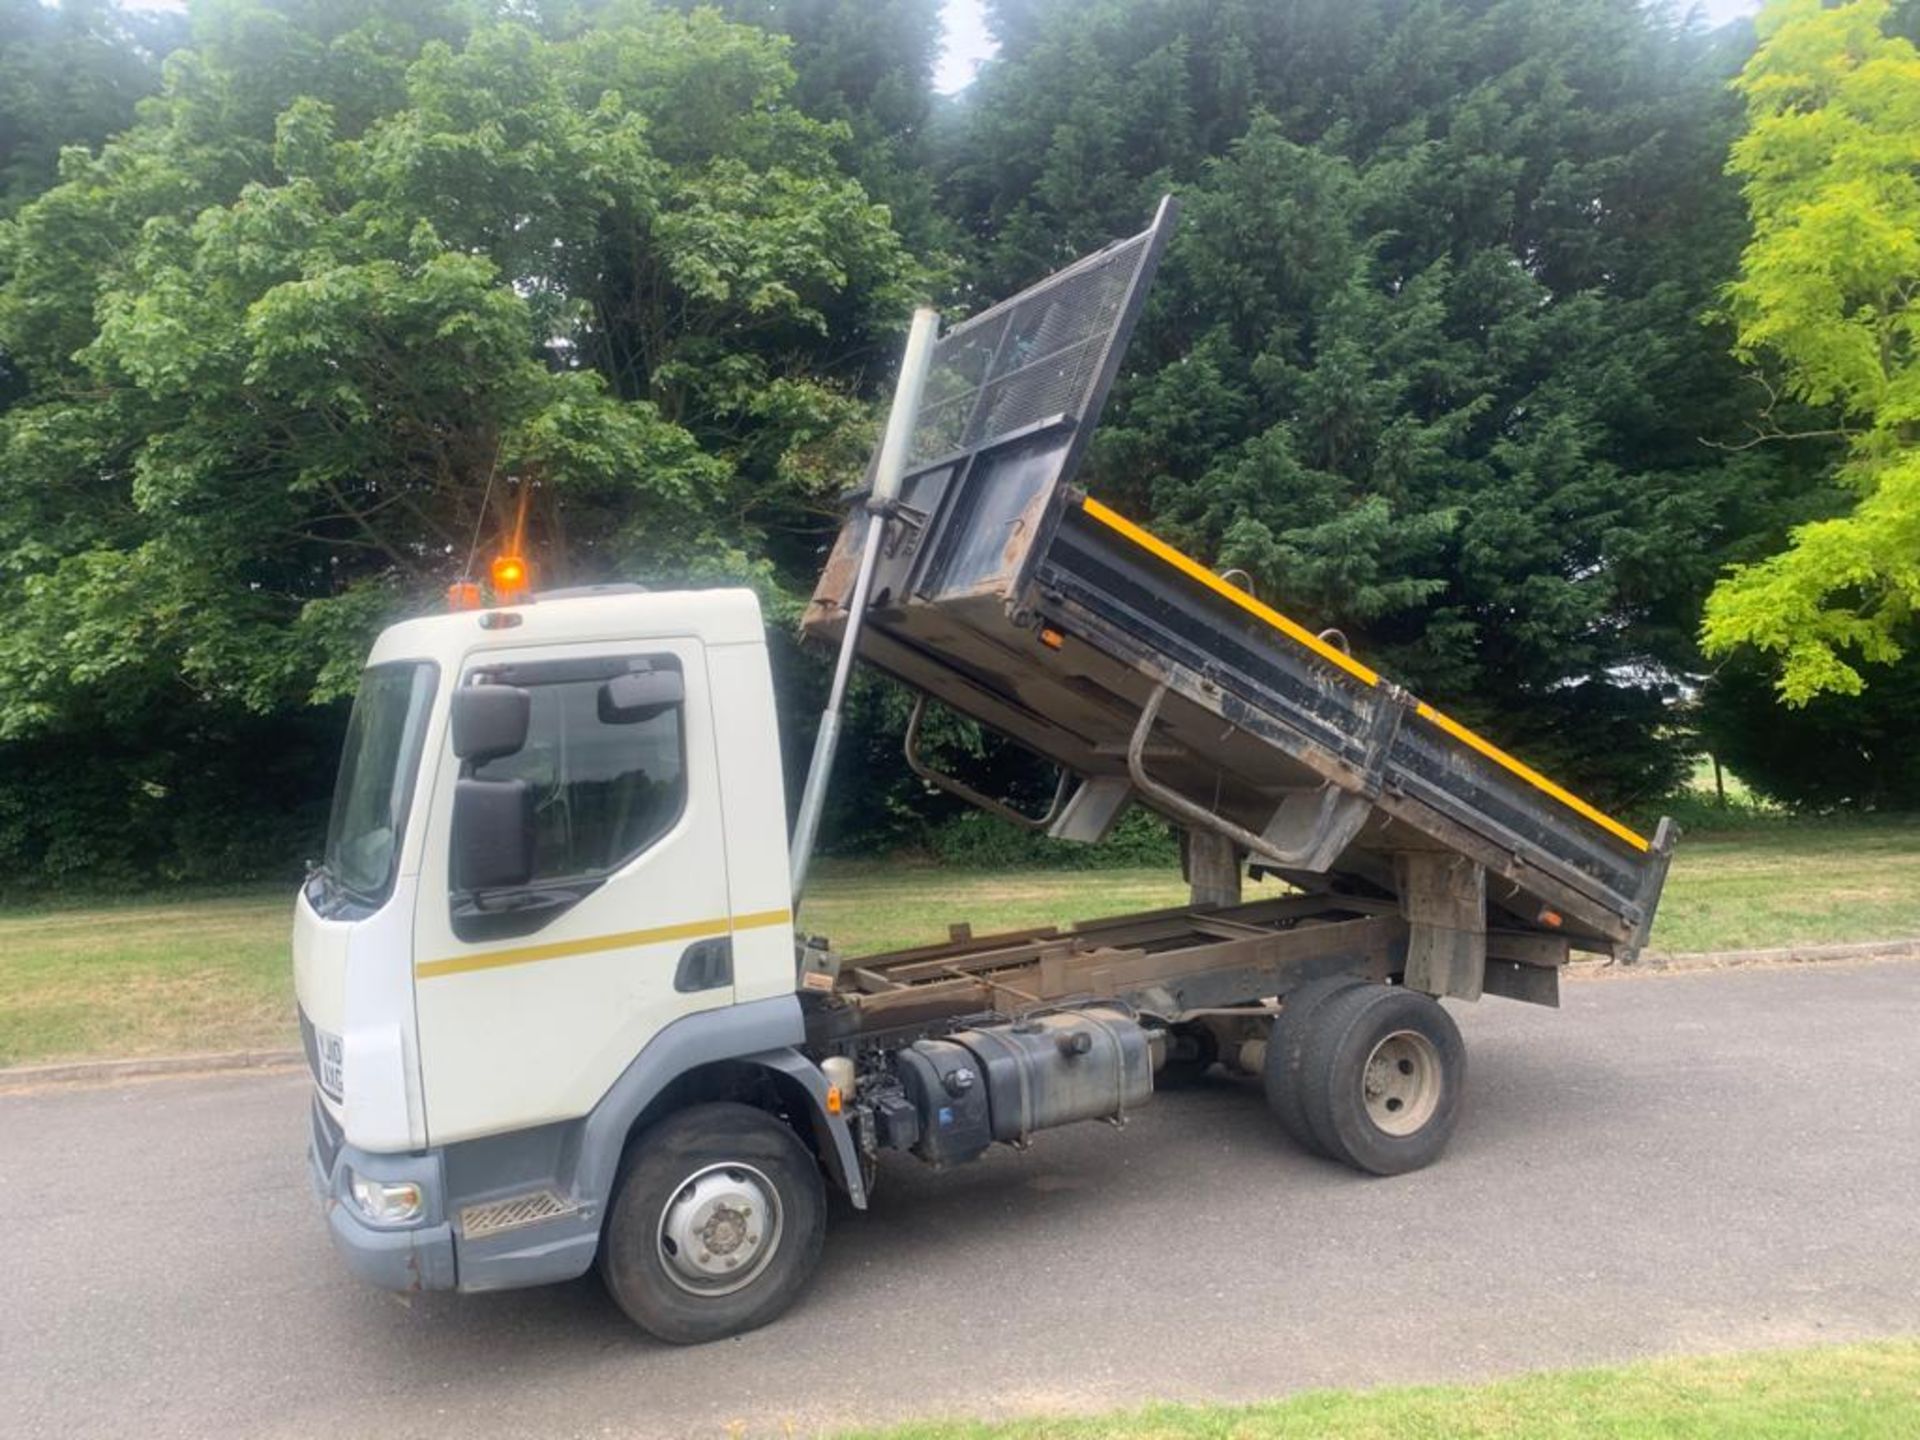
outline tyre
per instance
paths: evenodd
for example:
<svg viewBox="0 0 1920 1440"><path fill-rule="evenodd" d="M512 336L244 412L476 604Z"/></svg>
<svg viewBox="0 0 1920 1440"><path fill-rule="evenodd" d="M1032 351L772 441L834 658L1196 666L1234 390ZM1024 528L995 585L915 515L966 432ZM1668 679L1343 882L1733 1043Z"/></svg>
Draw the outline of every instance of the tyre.
<svg viewBox="0 0 1920 1440"><path fill-rule="evenodd" d="M806 1286L822 1251L826 1210L823 1180L811 1152L786 1125L760 1110L738 1103L708 1103L674 1114L637 1137L609 1208L600 1259L603 1278L619 1306L641 1327L664 1341L686 1344L714 1340L756 1328L779 1316Z"/></svg>
<svg viewBox="0 0 1920 1440"><path fill-rule="evenodd" d="M1398 987L1364 983L1329 997L1312 1018L1301 1067L1299 1100L1320 1152L1362 1171L1378 1175L1400 1174L1428 1165L1444 1150L1458 1119L1466 1072L1464 1044L1453 1018L1430 996Z"/></svg>
<svg viewBox="0 0 1920 1440"><path fill-rule="evenodd" d="M1264 1087L1267 1103L1290 1138L1313 1154L1326 1154L1315 1139L1301 1101L1301 1073L1307 1041L1313 1031L1313 1019L1325 1002L1336 994L1366 983L1351 975L1337 975L1309 981L1288 993L1270 1034L1263 1072Z"/></svg>

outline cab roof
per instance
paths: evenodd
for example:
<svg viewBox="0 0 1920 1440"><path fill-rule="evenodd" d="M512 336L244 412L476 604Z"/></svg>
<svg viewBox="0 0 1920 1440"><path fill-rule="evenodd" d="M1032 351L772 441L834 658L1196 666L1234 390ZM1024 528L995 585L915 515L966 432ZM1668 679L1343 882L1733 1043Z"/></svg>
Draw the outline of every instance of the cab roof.
<svg viewBox="0 0 1920 1440"><path fill-rule="evenodd" d="M430 615L395 623L380 634L367 661L369 665L415 658L453 664L476 652L540 646L685 637L710 645L764 643L763 622L757 596L746 588L671 591L603 590L535 598L524 603Z"/></svg>

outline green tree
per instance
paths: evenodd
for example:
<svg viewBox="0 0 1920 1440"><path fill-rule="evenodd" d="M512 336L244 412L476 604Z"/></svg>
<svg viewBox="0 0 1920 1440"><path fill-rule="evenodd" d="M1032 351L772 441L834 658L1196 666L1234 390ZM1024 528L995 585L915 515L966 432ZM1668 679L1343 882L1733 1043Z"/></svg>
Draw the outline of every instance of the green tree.
<svg viewBox="0 0 1920 1440"><path fill-rule="evenodd" d="M1603 799L1656 794L1682 771L1687 741L1664 722L1672 677L1698 669L1698 608L1729 545L1775 517L1806 479L1789 456L1714 449L1756 413L1718 335L1698 321L1735 265L1744 231L1736 187L1719 172L1739 115L1725 84L1744 58L1740 31L1706 35L1632 0L1285 0L1249 6L1198 0L1023 0L994 8L1005 49L974 86L944 153L944 187L971 239L975 284L992 294L1139 224L1162 189L1179 189L1188 206L1089 470L1093 486L1217 566L1248 570L1264 598L1318 625L1334 624L1397 677Z"/></svg>
<svg viewBox="0 0 1920 1440"><path fill-rule="evenodd" d="M177 14L125 12L109 0L65 0L53 7L36 0L0 0L0 145L0 215L8 214L54 181L59 151L70 144L94 148L133 122L136 103L159 88L159 61L184 38L184 26Z"/></svg>
<svg viewBox="0 0 1920 1440"><path fill-rule="evenodd" d="M159 60L184 37L184 24L178 15L127 13L106 0L62 0L56 8L35 0L0 0L0 218L6 217L54 182L60 150L69 145L96 147L132 122L137 101L159 88ZM0 345L0 411L17 399L24 389L24 379Z"/></svg>
<svg viewBox="0 0 1920 1440"><path fill-rule="evenodd" d="M1775 670L1759 651L1747 650L1720 664L1702 691L1699 718L1702 739L1715 758L1755 790L1773 800L1803 808L1911 812L1920 808L1920 748L1914 745L1915 717L1920 714L1920 656L1911 651L1893 664L1877 667L1873 682L1859 696L1824 692L1795 707L1779 704Z"/></svg>
<svg viewBox="0 0 1920 1440"><path fill-rule="evenodd" d="M514 21L469 26L460 7L410 3L265 7L240 0L197 8L194 37L135 126L95 155L67 151L58 184L0 227L0 339L30 387L0 422L0 741L162 734L153 718L184 708L200 719L164 730L189 745L250 713L285 716L350 690L371 631L462 575L473 540L523 542L545 584L598 578L748 578L777 602L811 578L813 550L871 428L861 384L922 283L885 214L837 164L844 132L795 109L785 41L717 17L624 6L556 36Z"/></svg>
<svg viewBox="0 0 1920 1440"><path fill-rule="evenodd" d="M1906 652L1920 595L1920 345L1920 54L1909 40L1889 33L1887 0L1854 0L1829 8L1815 0L1780 0L1759 18L1762 42L1737 82L1747 106L1747 129L1734 146L1728 168L1741 178L1754 232L1726 298L1741 359L1757 365L1768 392L1830 412L1846 446L1840 476L1854 497L1848 512L1802 525L1781 554L1733 569L1709 598L1703 629L1705 648L1721 656L1749 645L1775 658L1779 695L1798 706L1823 693L1858 694L1866 682L1859 665L1888 665ZM1779 433L1769 414L1756 439Z"/></svg>
<svg viewBox="0 0 1920 1440"><path fill-rule="evenodd" d="M874 198L888 205L898 231L919 253L930 254L945 245L946 233L927 168L929 129L934 103L930 80L942 43L940 0L719 0L716 7L728 18L762 27L791 39L790 57L796 76L792 99L810 116L845 126L837 153ZM688 10L717 0L677 0Z"/></svg>

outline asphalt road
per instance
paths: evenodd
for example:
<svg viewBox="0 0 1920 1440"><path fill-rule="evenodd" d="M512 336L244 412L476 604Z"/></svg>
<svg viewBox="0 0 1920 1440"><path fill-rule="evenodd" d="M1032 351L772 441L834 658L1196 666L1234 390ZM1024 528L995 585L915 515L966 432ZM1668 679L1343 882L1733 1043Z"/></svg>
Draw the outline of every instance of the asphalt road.
<svg viewBox="0 0 1920 1440"><path fill-rule="evenodd" d="M1305 1387L1459 1378L1684 1351L1726 1350L1920 1330L1920 963L1594 979L1573 984L1559 1013L1501 1002L1459 1007L1471 1058L1469 1111L1446 1159L1420 1175L1373 1181L1301 1155L1276 1132L1253 1088L1229 1081L1158 1097L1124 1131L1084 1124L941 1177L905 1160L884 1170L872 1213L835 1212L815 1288L783 1322L749 1336L689 1351L658 1345L627 1325L595 1281L505 1295L396 1297L361 1287L334 1260L302 1169L303 1076L239 1076L0 1096L0 1434L26 1436L670 1436L784 1434L936 1414L992 1415L1170 1399L1254 1399Z"/></svg>

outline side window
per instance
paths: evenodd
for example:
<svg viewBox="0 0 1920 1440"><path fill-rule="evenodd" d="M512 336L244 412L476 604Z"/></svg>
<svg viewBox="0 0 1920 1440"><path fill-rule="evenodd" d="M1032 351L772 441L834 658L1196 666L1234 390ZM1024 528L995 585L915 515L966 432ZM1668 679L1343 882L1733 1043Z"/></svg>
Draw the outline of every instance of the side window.
<svg viewBox="0 0 1920 1440"><path fill-rule="evenodd" d="M528 738L520 752L485 763L474 772L478 779L524 779L532 789L535 819L534 882L598 879L618 869L654 843L675 825L686 803L684 704L651 705L624 712L607 702L607 668L585 675L563 663L526 665L500 677L527 689L532 699ZM616 662L623 672L680 672L679 661L673 656L645 656Z"/></svg>

